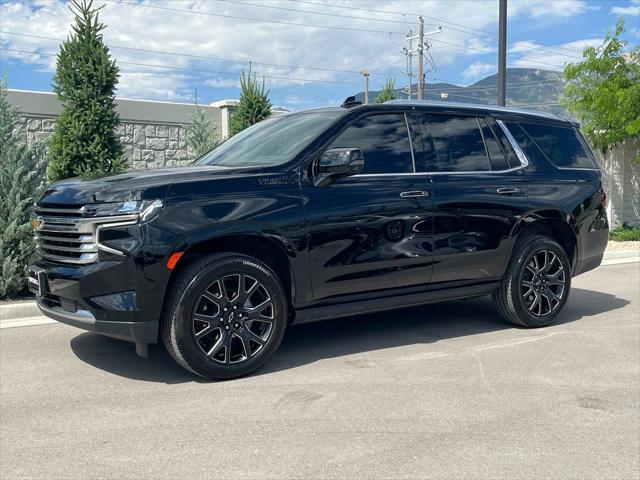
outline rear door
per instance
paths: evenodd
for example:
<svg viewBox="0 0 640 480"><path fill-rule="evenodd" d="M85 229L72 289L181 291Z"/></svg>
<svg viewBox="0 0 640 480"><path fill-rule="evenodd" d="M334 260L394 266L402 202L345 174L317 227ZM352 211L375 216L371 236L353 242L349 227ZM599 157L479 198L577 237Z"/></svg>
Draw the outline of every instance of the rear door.
<svg viewBox="0 0 640 480"><path fill-rule="evenodd" d="M511 148L499 123L490 117L480 117L462 114L424 114L417 116L423 138L424 154L424 164L418 167L429 172L432 180L435 206L434 235L434 268L431 282L474 282L495 279L501 276L508 260L511 248L510 232L527 209L527 184L522 165Z"/></svg>
<svg viewBox="0 0 640 480"><path fill-rule="evenodd" d="M353 120L326 148L358 148L364 153L364 168L362 174L336 180L327 187L315 187L311 181L303 182L307 222L309 263L315 300L352 294L376 294L385 290L411 288L424 289L431 276L432 256L433 203L427 172L415 173L415 153L422 155L419 136L404 112L372 113Z"/></svg>

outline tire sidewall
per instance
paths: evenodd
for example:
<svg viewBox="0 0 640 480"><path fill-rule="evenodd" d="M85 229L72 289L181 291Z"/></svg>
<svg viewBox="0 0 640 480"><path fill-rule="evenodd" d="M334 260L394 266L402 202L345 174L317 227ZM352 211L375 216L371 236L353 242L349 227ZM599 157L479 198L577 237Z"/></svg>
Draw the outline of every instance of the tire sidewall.
<svg viewBox="0 0 640 480"><path fill-rule="evenodd" d="M283 290L275 274L267 267L259 262L248 257L231 257L210 264L197 273L185 289L181 296L178 309L174 313L174 326L179 347L192 369L202 376L221 379L238 377L250 373L265 363L278 348L286 329L287 307ZM222 365L209 358L202 350L193 336L192 329L192 320L196 304L202 293L218 277L231 274L246 274L255 278L266 287L273 301L274 315L274 325L267 344L251 359L236 364Z"/></svg>
<svg viewBox="0 0 640 480"><path fill-rule="evenodd" d="M549 238L543 237L530 240L520 251L510 277L510 294L512 302L518 316L522 323L529 327L542 327L552 323L563 309L569 297L571 290L571 267L570 262L563 248L555 241ZM541 317L531 314L524 303L520 289L524 275L527 261L533 253L544 249L551 251L559 257L565 271L565 293L560 303L552 313Z"/></svg>

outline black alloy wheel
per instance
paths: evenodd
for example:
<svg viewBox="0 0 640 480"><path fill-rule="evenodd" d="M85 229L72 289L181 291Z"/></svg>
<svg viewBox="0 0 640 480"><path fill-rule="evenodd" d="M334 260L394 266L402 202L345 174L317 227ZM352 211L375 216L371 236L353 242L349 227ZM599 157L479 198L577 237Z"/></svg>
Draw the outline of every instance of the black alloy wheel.
<svg viewBox="0 0 640 480"><path fill-rule="evenodd" d="M227 274L216 278L202 293L199 300L195 305L192 324L193 328L192 332L195 340L205 354L214 361L223 364L233 364L247 361L260 352L272 334L274 321L274 308L270 293L265 285L252 276L245 274Z"/></svg>
<svg viewBox="0 0 640 480"><path fill-rule="evenodd" d="M499 314L506 320L517 325L527 327L541 327L551 324L564 307L569 296L571 284L571 266L570 261L563 247L553 238L541 236L529 236L520 240L515 247L509 264L498 289L493 294L494 304Z"/></svg>
<svg viewBox="0 0 640 480"><path fill-rule="evenodd" d="M561 305L566 289L566 273L560 258L552 251L544 249L533 253L527 261L521 284L521 293L523 301L529 311L533 314L540 317L548 315Z"/></svg>
<svg viewBox="0 0 640 480"><path fill-rule="evenodd" d="M231 253L217 253L192 261L181 270L170 287L161 328L163 341L170 355L183 367L201 376L212 379L227 379L242 376L252 372L264 364L279 347L287 326L288 312L288 302L281 281L269 266L250 256Z"/></svg>

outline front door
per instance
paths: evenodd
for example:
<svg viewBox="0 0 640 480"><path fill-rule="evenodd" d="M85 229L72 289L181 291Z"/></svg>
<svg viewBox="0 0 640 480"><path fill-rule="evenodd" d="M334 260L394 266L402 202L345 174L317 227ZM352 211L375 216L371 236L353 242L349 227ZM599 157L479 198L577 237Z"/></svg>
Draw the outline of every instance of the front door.
<svg viewBox="0 0 640 480"><path fill-rule="evenodd" d="M514 227L527 209L527 182L522 166L511 148L499 124L491 118L478 118L472 115L420 114L418 118L423 137L425 164L424 168L430 172L433 184L436 215L434 223L434 266L432 283L461 281L466 282L477 282L493 280L501 276L508 261L511 249L510 235Z"/></svg>
<svg viewBox="0 0 640 480"><path fill-rule="evenodd" d="M380 293L385 290L410 288L424 289L430 278L432 269L432 254L433 204L430 182L426 173L416 173L413 145L418 140L404 113L373 114L357 119L346 128L327 148L358 148L364 153L364 166L362 174L336 180L327 187L315 187L310 180L303 183L303 192L306 198L305 210L307 222L309 266L315 301L349 294Z"/></svg>

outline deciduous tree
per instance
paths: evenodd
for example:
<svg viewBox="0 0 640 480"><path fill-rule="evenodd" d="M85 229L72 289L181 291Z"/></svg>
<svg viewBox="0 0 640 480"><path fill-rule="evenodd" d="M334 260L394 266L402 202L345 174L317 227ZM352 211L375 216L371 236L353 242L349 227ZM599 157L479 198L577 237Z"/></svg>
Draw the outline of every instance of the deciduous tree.
<svg viewBox="0 0 640 480"><path fill-rule="evenodd" d="M594 146L605 152L629 138L640 136L640 47L636 46L626 53L627 42L621 39L624 29L624 19L617 21L616 29L607 35L604 42L599 47L586 47L583 53L584 61L568 64L565 69L566 85L562 101L570 111L574 112L582 124L583 130Z"/></svg>

